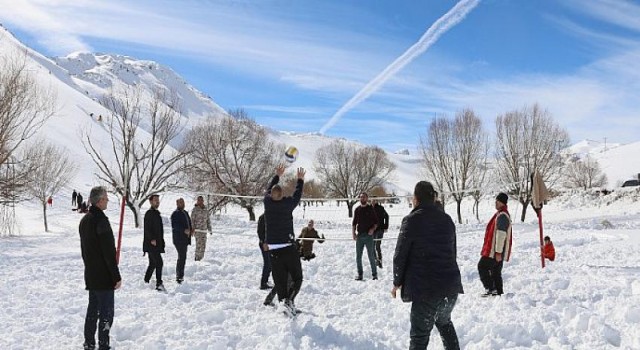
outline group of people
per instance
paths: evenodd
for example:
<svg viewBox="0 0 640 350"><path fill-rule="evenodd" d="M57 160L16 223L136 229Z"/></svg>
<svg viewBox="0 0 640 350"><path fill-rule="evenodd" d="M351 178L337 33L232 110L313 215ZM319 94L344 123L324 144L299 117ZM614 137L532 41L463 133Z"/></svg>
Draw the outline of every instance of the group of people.
<svg viewBox="0 0 640 350"><path fill-rule="evenodd" d="M206 247L207 233L212 234L209 211L206 207L202 196L198 196L195 205L190 214L185 209L185 202L183 198L176 199L176 208L171 216L172 240L178 254L176 265L176 283L181 284L184 280L184 273L187 257L188 247L192 241L192 236L195 236L196 244L195 261L202 260ZM166 291L162 278L163 260L161 254L165 252L164 229L162 218L158 209L160 204L159 196L155 194L149 197L150 209L145 213L144 222L143 252L148 255L148 266L144 278L145 283L149 283L154 273L156 277L156 291Z"/></svg>
<svg viewBox="0 0 640 350"><path fill-rule="evenodd" d="M362 252L366 246L368 258L370 263L373 280L378 280L377 267L382 268L382 262L381 241L388 228L389 216L385 209L377 200L373 200L371 205L368 200L368 194L364 192L359 195L360 205L355 209L352 222L352 236L354 241L356 241L356 259L357 273L356 280L363 280Z"/></svg>
<svg viewBox="0 0 640 350"><path fill-rule="evenodd" d="M72 206L73 210L78 212L79 213L87 213L89 208L88 209L89 204L85 201L82 195L74 189L72 193ZM52 202L52 197L51 200Z"/></svg>
<svg viewBox="0 0 640 350"><path fill-rule="evenodd" d="M410 318L410 349L426 349L433 326L438 327L445 349L459 349L459 343L451 315L459 294L464 293L457 258L456 226L437 201L437 193L430 182L419 181L414 188L411 212L402 220L393 259L393 287L390 293L394 299L399 291L403 302L412 302ZM264 261L260 289L271 289L264 305L274 305L273 300L276 296L285 313L292 316L298 313L294 303L303 282L301 259L314 259L313 242L317 239L321 244L325 236L319 236L311 219L296 241L294 233L292 212L299 204L304 184L305 170L299 167L296 173L297 180L293 196L285 196L279 182L285 171L284 166L278 166L264 197L264 214L259 217L258 224L259 245ZM95 334L97 329L99 349L109 349L109 330L113 321L114 293L122 284L117 262L113 232L104 211L108 203L108 196L104 187L94 187L90 193L90 206L79 227L86 288L89 292L89 302L85 322L85 349L96 349ZM487 225L478 268L481 281L485 289L483 296L495 296L503 294L502 268L504 261L510 260L512 241L512 227L507 205L508 196L501 192L495 199L496 212ZM360 204L355 211L352 226L352 235L356 243L357 280L363 280L362 253L366 246L373 279L377 279L377 268L382 268L382 257L379 243L388 227L389 216L381 205L375 201L369 204L367 193L361 193ZM211 223L203 197L199 196L190 216L185 209L184 199L178 199L171 220L173 242L178 254L176 269L176 282L183 283L187 251L192 236L196 236L196 261L203 258L207 232L211 234ZM150 260L143 280L148 283L155 271L157 290L164 291L162 276L163 259L161 255L165 249L163 222L158 209L160 203L158 194L149 197L150 209L145 213L143 250ZM554 261L555 250L548 235L543 246L544 257ZM273 277L274 286L268 284L269 273Z"/></svg>

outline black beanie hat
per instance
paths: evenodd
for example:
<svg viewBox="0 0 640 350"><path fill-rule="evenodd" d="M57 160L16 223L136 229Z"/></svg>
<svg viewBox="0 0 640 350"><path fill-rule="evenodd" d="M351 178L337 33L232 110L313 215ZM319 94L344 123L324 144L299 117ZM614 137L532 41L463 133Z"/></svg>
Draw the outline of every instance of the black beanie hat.
<svg viewBox="0 0 640 350"><path fill-rule="evenodd" d="M504 193L500 193L496 196L496 200L502 202L503 204L507 204L508 199L508 195Z"/></svg>

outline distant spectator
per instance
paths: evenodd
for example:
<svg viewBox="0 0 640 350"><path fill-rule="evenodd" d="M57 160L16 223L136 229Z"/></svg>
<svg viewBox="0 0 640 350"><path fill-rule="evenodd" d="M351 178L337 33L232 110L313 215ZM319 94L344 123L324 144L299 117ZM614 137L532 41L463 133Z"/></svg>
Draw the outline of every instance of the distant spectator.
<svg viewBox="0 0 640 350"><path fill-rule="evenodd" d="M47 204L49 205L50 208L52 206L52 202L53 202L52 196L49 196L47 200Z"/></svg>
<svg viewBox="0 0 640 350"><path fill-rule="evenodd" d="M77 210L81 210L82 209L83 197L80 193L77 193L76 202L77 206Z"/></svg>
<svg viewBox="0 0 640 350"><path fill-rule="evenodd" d="M76 207L77 206L77 202L76 201L78 193L77 193L74 188L72 195L72 207Z"/></svg>
<svg viewBox="0 0 640 350"><path fill-rule="evenodd" d="M320 236L317 231L314 227L314 221L309 219L308 225L302 229L301 233L298 238L298 243L300 247L300 257L307 261L315 258L315 254L313 252L313 245L316 239L320 243L324 243L324 235ZM305 240L299 240L302 238L308 238Z"/></svg>

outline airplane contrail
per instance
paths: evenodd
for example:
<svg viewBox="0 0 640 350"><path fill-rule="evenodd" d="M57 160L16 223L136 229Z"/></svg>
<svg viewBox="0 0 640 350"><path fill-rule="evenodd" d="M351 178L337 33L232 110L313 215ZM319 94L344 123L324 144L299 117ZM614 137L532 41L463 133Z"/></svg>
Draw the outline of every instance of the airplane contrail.
<svg viewBox="0 0 640 350"><path fill-rule="evenodd" d="M453 8L431 25L422 37L414 44L366 85L336 112L328 122L320 129L320 133L323 134L337 123L344 114L362 102L375 92L388 80L408 64L425 51L438 40L440 36L464 19L468 13L472 10L479 4L480 0L462 0L456 4Z"/></svg>

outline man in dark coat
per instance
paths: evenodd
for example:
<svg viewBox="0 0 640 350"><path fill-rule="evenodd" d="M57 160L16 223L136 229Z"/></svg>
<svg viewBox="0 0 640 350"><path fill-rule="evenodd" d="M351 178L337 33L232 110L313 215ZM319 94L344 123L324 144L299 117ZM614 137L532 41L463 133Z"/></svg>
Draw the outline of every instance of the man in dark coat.
<svg viewBox="0 0 640 350"><path fill-rule="evenodd" d="M82 209L83 197L79 192L76 197L77 209L78 211L82 212Z"/></svg>
<svg viewBox="0 0 640 350"><path fill-rule="evenodd" d="M72 193L72 207L76 207L77 206L76 201L77 197L77 193L74 189Z"/></svg>
<svg viewBox="0 0 640 350"><path fill-rule="evenodd" d="M179 198L176 202L177 208L172 214L171 218L172 228L173 243L178 253L178 258L176 268L176 280L180 285L184 279L184 271L188 247L191 243L191 238L194 232L190 217L187 211L185 209L185 203L183 198Z"/></svg>
<svg viewBox="0 0 640 350"><path fill-rule="evenodd" d="M372 204L375 211L378 222L374 235L376 254L376 262L378 267L381 268L383 267L382 263L382 259L381 244L384 234L388 230L389 222L389 216L384 207L376 200L372 200Z"/></svg>
<svg viewBox="0 0 640 350"><path fill-rule="evenodd" d="M429 182L421 181L414 186L413 209L410 214L403 218L393 261L394 279L391 294L395 299L397 290L401 288L402 301L412 302L411 312L410 349L427 349L430 333L435 323L446 349L460 349L456 332L450 317L458 296L463 293L459 268L458 269L455 225L450 217L435 206L433 186Z"/></svg>
<svg viewBox="0 0 640 350"><path fill-rule="evenodd" d="M266 245L265 249L269 249L272 268L272 274L279 301L284 302L285 312L291 315L295 315L296 311L294 304L294 300L300 289L303 278L302 269L298 251L295 246L295 238L292 213L297 206L301 198L303 189L305 172L303 168L297 168L297 181L293 197L284 197L282 188L277 185L285 170L284 165L279 165L276 170L276 174L268 186L264 200L266 231ZM290 275L293 285L288 289L287 282Z"/></svg>
<svg viewBox="0 0 640 350"><path fill-rule="evenodd" d="M368 202L368 195L364 192L360 194L360 205L355 210L352 223L352 234L353 238L356 242L356 253L357 273L356 280L363 280L362 254L365 246L367 250L367 253L371 268L372 277L375 281L377 278L377 273L374 248L374 233L378 225L378 220L374 209Z"/></svg>
<svg viewBox="0 0 640 350"><path fill-rule="evenodd" d="M271 264L268 250L264 249L266 227L265 226L264 214L259 216L257 226L257 232L259 240L259 248L261 252L263 260L263 265L261 278L260 289L265 290L271 289L274 287L268 283L269 276L271 273Z"/></svg>
<svg viewBox="0 0 640 350"><path fill-rule="evenodd" d="M104 187L95 187L91 190L89 199L92 204L88 213L80 220L79 231L81 243L82 258L84 263L84 276L86 288L89 292L89 300L84 327L84 349L96 349L95 341L96 323L98 323L98 341L99 349L110 349L109 331L113 323L114 311L114 290L119 289L121 285L121 277L116 260L116 252L114 236L108 219L104 213L108 203L108 196Z"/></svg>
<svg viewBox="0 0 640 350"><path fill-rule="evenodd" d="M148 254L149 263L144 278L145 283L149 283L154 270L156 275L156 290L161 291L165 291L163 284L162 278L163 260L161 254L165 252L165 244L163 232L163 222L158 208L160 203L158 194L154 194L149 197L150 209L145 213L144 220L144 229L143 252Z"/></svg>

